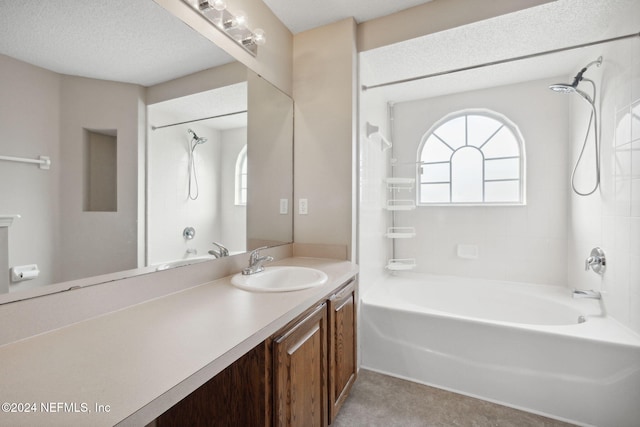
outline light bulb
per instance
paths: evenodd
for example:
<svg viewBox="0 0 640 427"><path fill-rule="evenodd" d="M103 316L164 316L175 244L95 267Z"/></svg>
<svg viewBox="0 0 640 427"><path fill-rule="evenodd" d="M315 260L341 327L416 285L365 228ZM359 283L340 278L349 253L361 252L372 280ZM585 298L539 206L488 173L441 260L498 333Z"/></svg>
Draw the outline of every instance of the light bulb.
<svg viewBox="0 0 640 427"><path fill-rule="evenodd" d="M226 9L227 5L225 1L223 0L215 0L212 2L212 6L215 10L220 11Z"/></svg>
<svg viewBox="0 0 640 427"><path fill-rule="evenodd" d="M264 45L266 42L266 38L265 31L262 29L258 28L253 31L254 35L253 40L256 45Z"/></svg>
<svg viewBox="0 0 640 427"><path fill-rule="evenodd" d="M234 24L233 26L239 29L245 28L247 24L247 20L246 15L243 11L237 11L234 18Z"/></svg>
<svg viewBox="0 0 640 427"><path fill-rule="evenodd" d="M217 16L213 18L211 18L212 23L217 27L221 29L224 29L224 25L223 18L222 16Z"/></svg>

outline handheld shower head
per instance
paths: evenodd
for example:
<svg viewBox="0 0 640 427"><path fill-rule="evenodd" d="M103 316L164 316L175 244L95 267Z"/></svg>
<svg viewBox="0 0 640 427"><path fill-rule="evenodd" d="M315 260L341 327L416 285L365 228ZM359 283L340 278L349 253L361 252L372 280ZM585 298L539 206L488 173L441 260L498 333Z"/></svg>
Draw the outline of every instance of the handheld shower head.
<svg viewBox="0 0 640 427"><path fill-rule="evenodd" d="M194 200L198 199L199 194L198 179L196 169L195 154L195 150L198 145L206 142L207 138L203 137L199 137L192 129L188 129L187 132L191 136L191 140L189 142L189 149L188 153L189 157L188 162L188 173L189 177L188 190L188 195L189 199Z"/></svg>
<svg viewBox="0 0 640 427"><path fill-rule="evenodd" d="M192 137L196 144L202 144L206 142L207 142L207 138L203 137L198 137L198 136L192 129L188 129L187 131Z"/></svg>
<svg viewBox="0 0 640 427"><path fill-rule="evenodd" d="M593 65L601 66L602 62L602 55L595 60L589 63L577 73L573 80L572 84L563 83L551 84L548 88L556 92L563 93L571 93L575 92L577 93L591 102L590 98L583 92L578 90L577 88L580 82L584 79L583 76L587 69Z"/></svg>
<svg viewBox="0 0 640 427"><path fill-rule="evenodd" d="M561 93L571 93L575 91L576 89L572 84L562 83L556 83L558 84L553 84L549 86L549 89L556 92Z"/></svg>
<svg viewBox="0 0 640 427"><path fill-rule="evenodd" d="M583 91L574 86L573 84L557 83L558 84L553 84L549 86L551 90L558 93L562 93L566 94L575 93L582 97L585 100L590 103L594 102L589 95Z"/></svg>
<svg viewBox="0 0 640 427"><path fill-rule="evenodd" d="M587 129L581 150L572 172L571 177L571 186L573 191L580 196L588 196L594 193L600 185L600 148L597 111L596 102L596 85L594 81L583 77L588 68L594 65L600 66L602 63L602 55L595 60L591 62L581 69L574 78L572 84L562 83L553 84L548 87L555 92L568 94L575 93L588 103L591 109ZM575 183L576 172L581 161L586 148L592 125L593 124L595 159L595 183L593 187L590 191L584 192L578 190ZM589 82L592 88L593 98L577 87L583 81Z"/></svg>

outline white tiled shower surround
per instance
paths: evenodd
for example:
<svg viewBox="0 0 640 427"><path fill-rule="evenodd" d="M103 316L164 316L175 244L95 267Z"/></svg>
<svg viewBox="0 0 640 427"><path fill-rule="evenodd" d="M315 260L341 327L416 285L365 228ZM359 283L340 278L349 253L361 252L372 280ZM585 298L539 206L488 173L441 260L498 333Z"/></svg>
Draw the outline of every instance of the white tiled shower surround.
<svg viewBox="0 0 640 427"><path fill-rule="evenodd" d="M586 103L577 97L552 93L545 87L550 83L570 80L573 75L488 89L492 105L480 105L474 93L453 95L439 98L440 104L448 102L450 110L481 107L496 109L520 125L527 144L527 205L523 207L419 207L413 212L396 215L397 225L416 225L418 238L396 242L395 258L416 258L419 272L543 283L575 288L603 290L606 311L624 325L640 334L640 153L640 38L602 45L603 66L593 67L584 75L596 81L600 108L602 185L599 191L589 197L578 197L571 192L569 178L584 137L589 111ZM386 196L381 184L388 171L388 153L380 153L380 147L362 136L360 143L360 253L362 282L375 281L384 271L385 258L391 257L391 243L382 236L389 223L389 214L382 210L384 200L375 200L375 195ZM428 130L424 114L427 110L422 100L395 105L394 156L400 160L414 159L421 134ZM370 92L361 95L361 136L368 119L385 128L384 110ZM608 256L607 272L602 276L584 270L584 262L592 247L601 246ZM587 154L577 176L577 185L584 190L592 182L593 156ZM478 260L459 259L455 252L457 243L478 244L480 256ZM409 116L414 113L420 124L401 129L403 112ZM517 97L517 102L508 105L506 95L514 89L530 97ZM587 54L575 70L596 59ZM527 124L524 114L534 118L537 123ZM472 99L473 106L459 101ZM361 73L366 73L366 64L362 64Z"/></svg>
<svg viewBox="0 0 640 427"><path fill-rule="evenodd" d="M600 69L594 70L600 98L601 126L602 187L599 194L585 198L572 195L570 207L568 261L569 259L568 282L569 287L590 288L603 290L605 305L609 314L636 332L640 334L640 37L602 46L603 64ZM593 246L601 246L606 252L608 265L606 273L601 277L584 270L584 260ZM585 116L580 120L573 120L572 157L576 158L581 142ZM572 110L574 115L585 114L578 106Z"/></svg>
<svg viewBox="0 0 640 427"><path fill-rule="evenodd" d="M561 285L566 283L567 212L568 204L567 163L569 130L566 119L569 111L569 97L557 95L546 87L557 80L552 78L459 93L422 100L398 103L394 107L394 157L405 164L416 161L418 147L423 136L433 124L450 113L469 108L487 109L503 115L518 126L525 141L527 202L525 206L436 206L420 207L410 212L396 214L396 221L399 226L415 226L419 238L397 240L396 245L396 258L416 258L418 272ZM457 257L457 245L476 245L480 254L476 260ZM415 177L415 166L410 165L393 168L397 176Z"/></svg>

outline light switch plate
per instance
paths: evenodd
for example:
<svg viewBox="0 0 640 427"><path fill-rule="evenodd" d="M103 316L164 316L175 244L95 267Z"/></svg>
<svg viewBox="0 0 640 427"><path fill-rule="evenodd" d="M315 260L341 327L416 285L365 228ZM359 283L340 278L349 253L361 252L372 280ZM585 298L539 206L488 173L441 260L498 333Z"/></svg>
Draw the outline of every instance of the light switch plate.
<svg viewBox="0 0 640 427"><path fill-rule="evenodd" d="M288 199L280 199L280 214L288 214Z"/></svg>
<svg viewBox="0 0 640 427"><path fill-rule="evenodd" d="M304 198L305 199L301 198L300 200L299 198L299 213L300 215L304 215L308 214L308 199Z"/></svg>

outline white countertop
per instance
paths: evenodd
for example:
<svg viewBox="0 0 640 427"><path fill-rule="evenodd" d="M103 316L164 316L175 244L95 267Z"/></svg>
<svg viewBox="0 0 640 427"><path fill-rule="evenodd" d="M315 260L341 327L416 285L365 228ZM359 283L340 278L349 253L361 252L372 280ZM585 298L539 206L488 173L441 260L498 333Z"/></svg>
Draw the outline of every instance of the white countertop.
<svg viewBox="0 0 640 427"><path fill-rule="evenodd" d="M2 426L142 425L156 417L253 348L356 274L358 268L351 262L308 258L289 258L273 264L308 266L324 271L329 277L328 283L319 287L294 292L254 293L234 288L227 277L124 309L0 347L0 401L3 405L0 420ZM7 412L5 402L12 404L9 408L20 412Z"/></svg>

